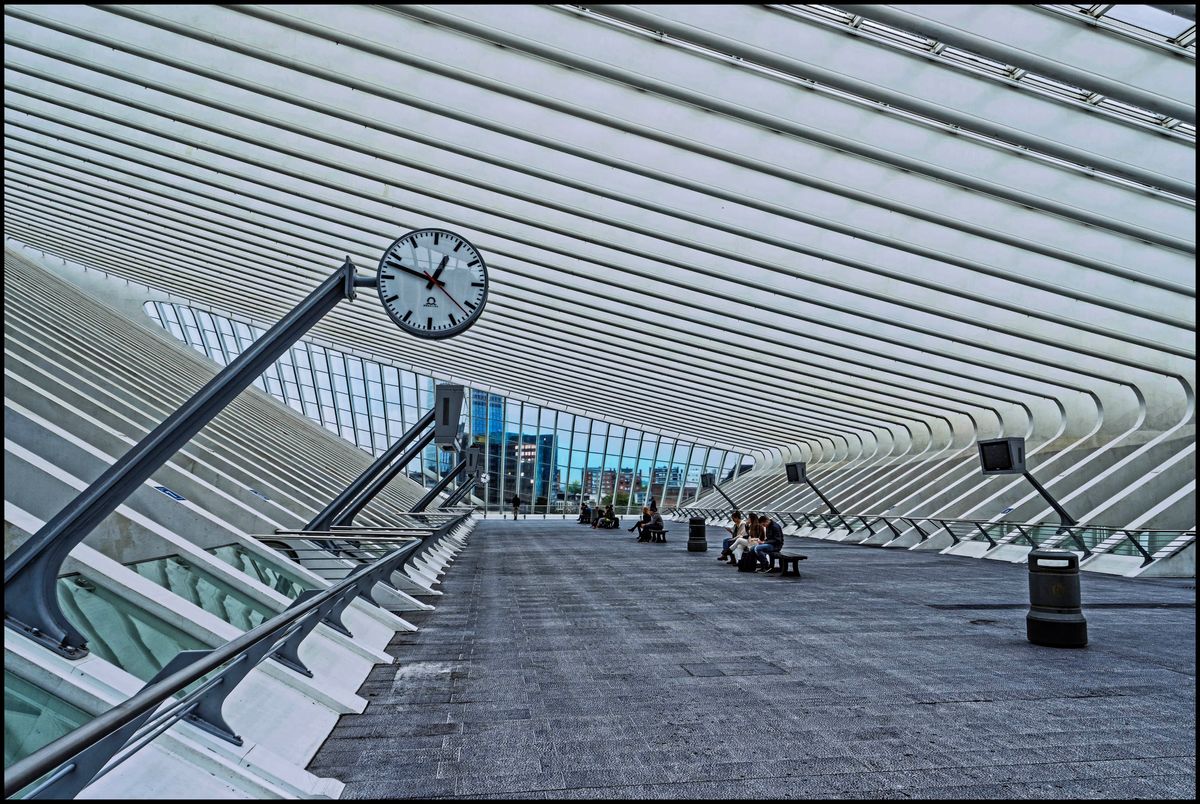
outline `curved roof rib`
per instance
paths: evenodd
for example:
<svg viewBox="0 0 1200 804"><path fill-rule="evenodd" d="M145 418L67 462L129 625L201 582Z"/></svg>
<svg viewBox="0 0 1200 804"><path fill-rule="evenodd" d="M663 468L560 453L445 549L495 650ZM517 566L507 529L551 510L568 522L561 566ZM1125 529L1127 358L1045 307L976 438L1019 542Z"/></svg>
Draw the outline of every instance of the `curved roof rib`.
<svg viewBox="0 0 1200 804"><path fill-rule="evenodd" d="M348 254L365 274L403 230L437 225L459 231L487 255L493 284L489 308L476 328L453 341L429 343L402 338L369 299L335 309L315 331L332 344L553 407L765 456L828 454L828 445L892 444L915 450L1004 431L1079 437L1098 427L1127 428L1146 397L1149 419L1167 427L1189 413L1195 322L1194 46L1142 40L1082 22L1061 7L441 6L9 6L5 7L5 222L7 235L44 250L257 321L275 321ZM1037 75L1078 86L1080 96L1028 90Z"/></svg>

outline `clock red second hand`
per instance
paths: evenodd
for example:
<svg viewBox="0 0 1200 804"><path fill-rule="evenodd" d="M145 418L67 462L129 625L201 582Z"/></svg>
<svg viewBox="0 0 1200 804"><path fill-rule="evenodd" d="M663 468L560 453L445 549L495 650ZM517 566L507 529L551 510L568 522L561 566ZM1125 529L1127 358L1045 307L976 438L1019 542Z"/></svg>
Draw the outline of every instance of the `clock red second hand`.
<svg viewBox="0 0 1200 804"><path fill-rule="evenodd" d="M425 272L425 276L432 282L436 284L437 288L443 292L447 297L453 303L462 311L465 316L469 317L470 314L444 289L444 282L434 278L427 272Z"/></svg>

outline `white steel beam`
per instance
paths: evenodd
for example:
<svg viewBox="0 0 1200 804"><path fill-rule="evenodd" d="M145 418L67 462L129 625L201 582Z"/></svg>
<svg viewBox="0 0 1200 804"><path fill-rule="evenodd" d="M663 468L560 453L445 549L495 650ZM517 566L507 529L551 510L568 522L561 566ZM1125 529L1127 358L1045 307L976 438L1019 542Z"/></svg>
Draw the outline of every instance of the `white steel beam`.
<svg viewBox="0 0 1200 804"><path fill-rule="evenodd" d="M875 6L835 4L837 8L929 36L963 48L1080 87L1092 89L1133 105L1195 123L1195 56L1155 47L1033 5L1002 4Z"/></svg>

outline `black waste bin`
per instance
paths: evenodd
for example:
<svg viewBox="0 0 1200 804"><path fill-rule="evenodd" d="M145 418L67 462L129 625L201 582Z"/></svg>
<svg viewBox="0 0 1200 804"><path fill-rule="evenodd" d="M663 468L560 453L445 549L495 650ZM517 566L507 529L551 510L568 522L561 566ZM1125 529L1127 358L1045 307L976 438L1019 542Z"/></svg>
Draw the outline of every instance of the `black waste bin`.
<svg viewBox="0 0 1200 804"><path fill-rule="evenodd" d="M1087 624L1081 610L1079 559L1074 552L1053 550L1034 550L1028 554L1030 593L1030 610L1027 616L1027 638L1032 643L1045 646L1071 648L1081 648L1087 645Z"/></svg>
<svg viewBox="0 0 1200 804"><path fill-rule="evenodd" d="M698 552L707 551L706 530L706 520L702 517L693 517L689 519L689 533L687 545L687 550L691 552Z"/></svg>

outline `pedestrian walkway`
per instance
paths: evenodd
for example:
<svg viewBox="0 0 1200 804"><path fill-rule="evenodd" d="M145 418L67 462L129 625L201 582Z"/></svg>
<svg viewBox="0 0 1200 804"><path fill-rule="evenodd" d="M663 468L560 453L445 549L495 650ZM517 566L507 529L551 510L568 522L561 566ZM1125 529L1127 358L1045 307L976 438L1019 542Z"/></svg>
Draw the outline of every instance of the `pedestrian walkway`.
<svg viewBox="0 0 1200 804"><path fill-rule="evenodd" d="M801 579L742 573L716 561L720 529L708 528L709 552L687 553L687 525L673 523L667 544L637 544L626 530L601 532L564 520L487 521L477 528L466 551L450 568L433 612L405 615L420 627L389 646L398 663L376 667L359 693L371 702L364 714L344 716L309 768L347 782L344 798L1194 798L1195 789L1195 596L1193 580L1138 581L1086 575L1082 588L1091 644L1084 650L1045 649L1026 642L1027 570L1021 565L788 538L788 546L809 555Z"/></svg>

